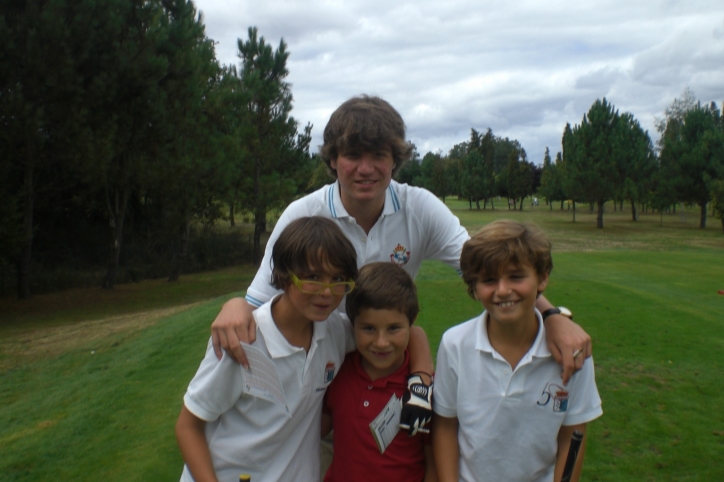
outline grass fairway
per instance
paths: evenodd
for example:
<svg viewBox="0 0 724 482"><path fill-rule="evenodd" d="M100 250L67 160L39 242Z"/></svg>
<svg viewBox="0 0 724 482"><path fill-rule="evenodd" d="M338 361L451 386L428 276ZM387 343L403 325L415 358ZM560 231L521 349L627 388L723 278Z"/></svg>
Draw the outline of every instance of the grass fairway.
<svg viewBox="0 0 724 482"><path fill-rule="evenodd" d="M724 371L724 357L718 356L724 346L724 297L717 295L715 287L722 282L721 271L712 268L721 254L705 252L660 253L642 252L607 252L603 253L565 253L557 256L559 269L549 293L553 299L570 300L596 342L595 355L598 385L604 404L604 416L591 425L590 442L585 474L588 480L615 480L610 474L619 474L618 480L724 480L724 465L707 461L720 460L724 452L724 395L720 389L721 375Z"/></svg>
<svg viewBox="0 0 724 482"><path fill-rule="evenodd" d="M515 213L506 210L469 211L463 202L448 203L471 231L499 216L533 220L542 226L554 241L554 270L546 294L552 301L572 307L576 318L593 337L598 386L604 405L604 415L590 426L583 480L610 481L724 481L724 394L721 388L724 370L724 297L716 293L724 287L724 236L713 218L708 229L699 231L696 211L664 217L663 229L658 214L632 224L629 213L606 213L604 232L595 229L595 216L581 209L574 224L570 214L542 206ZM184 277L179 287L156 281L122 287L114 294L92 290L39 297L29 303L0 299L0 474L0 481L74 480L137 481L178 480L182 465L172 431L185 389L203 355L211 322L226 296L208 299L244 287L250 278L249 268L238 271ZM453 271L437 263L426 263L418 278L422 309L419 322L427 331L435 352L443 330L479 313L481 307L468 297L463 284Z"/></svg>
<svg viewBox="0 0 724 482"><path fill-rule="evenodd" d="M2 403L0 448L3 480L107 480L130 481L171 480L178 478L180 461L173 434L173 421L178 414L184 385L194 373L194 367L203 351L209 323L221 303L211 302L162 319L149 328L114 334L89 346L80 346L55 358L38 360L5 373L3 377Z"/></svg>
<svg viewBox="0 0 724 482"><path fill-rule="evenodd" d="M714 267L721 254L716 252L667 253L616 251L587 253L573 252L557 253L554 258L556 264L547 293L550 299L566 303L593 337L598 387L604 404L604 415L589 426L584 480L612 481L703 481L724 480L724 465L718 462L724 454L724 396L721 385L724 362L724 296L719 296L714 288L724 283L720 271ZM430 262L418 281L422 302L420 323L436 343L447 326L479 314L478 304L467 298L462 281ZM438 303L432 300L441 295L445 301Z"/></svg>
<svg viewBox="0 0 724 482"><path fill-rule="evenodd" d="M246 286L254 274L250 266L185 276L173 284L158 280L119 286L111 292L98 289L76 290L37 297L31 301L0 300L0 419L0 481L83 480L133 481L178 480L182 463L176 444L173 429L185 388L202 358L208 337L210 323L229 295L219 296Z"/></svg>

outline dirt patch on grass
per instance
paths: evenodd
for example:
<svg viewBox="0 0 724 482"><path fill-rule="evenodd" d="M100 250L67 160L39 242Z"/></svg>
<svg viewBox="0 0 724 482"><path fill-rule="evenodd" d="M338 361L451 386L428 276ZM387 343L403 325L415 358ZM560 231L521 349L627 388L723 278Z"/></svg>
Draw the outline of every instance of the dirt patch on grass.
<svg viewBox="0 0 724 482"><path fill-rule="evenodd" d="M0 449L6 450L10 449L13 443L22 438L30 436L35 436L39 433L52 427L59 421L57 420L44 420L32 426L16 432L11 432L7 435L3 437L0 437Z"/></svg>
<svg viewBox="0 0 724 482"><path fill-rule="evenodd" d="M130 314L119 315L100 319L80 321L52 327L45 326L23 330L19 330L5 337L0 342L0 372L37 359L57 357L67 352L103 339L121 332L131 332L146 328L153 325L163 318L183 311L203 303L199 302L190 304Z"/></svg>

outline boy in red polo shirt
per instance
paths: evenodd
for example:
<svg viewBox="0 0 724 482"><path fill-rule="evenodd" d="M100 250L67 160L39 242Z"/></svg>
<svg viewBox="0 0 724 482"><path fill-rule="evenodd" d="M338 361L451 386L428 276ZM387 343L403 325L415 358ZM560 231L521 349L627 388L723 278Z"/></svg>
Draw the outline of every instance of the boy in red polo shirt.
<svg viewBox="0 0 724 482"><path fill-rule="evenodd" d="M325 395L322 422L322 437L334 428L334 456L323 481L328 482L382 480L419 481L432 482L437 480L433 460L429 435L409 437L406 431L399 431L400 400L408 387L409 367L408 341L411 326L417 316L419 309L415 285L409 274L394 263L378 262L362 266L355 281L355 290L348 294L346 300L346 312L353 325L357 350L347 355L344 364Z"/></svg>

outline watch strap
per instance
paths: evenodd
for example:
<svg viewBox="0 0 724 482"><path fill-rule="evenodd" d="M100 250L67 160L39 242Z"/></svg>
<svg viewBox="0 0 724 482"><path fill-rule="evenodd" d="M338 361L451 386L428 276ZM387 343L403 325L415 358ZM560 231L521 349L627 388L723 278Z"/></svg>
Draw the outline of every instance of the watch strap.
<svg viewBox="0 0 724 482"><path fill-rule="evenodd" d="M568 308L564 307L555 307L544 311L541 314L543 320L545 320L548 316L556 314L561 314L567 317L573 321L573 316L571 312Z"/></svg>
<svg viewBox="0 0 724 482"><path fill-rule="evenodd" d="M557 308L554 307L546 310L541 313L542 318L545 322L548 316L556 314L561 314L561 310Z"/></svg>

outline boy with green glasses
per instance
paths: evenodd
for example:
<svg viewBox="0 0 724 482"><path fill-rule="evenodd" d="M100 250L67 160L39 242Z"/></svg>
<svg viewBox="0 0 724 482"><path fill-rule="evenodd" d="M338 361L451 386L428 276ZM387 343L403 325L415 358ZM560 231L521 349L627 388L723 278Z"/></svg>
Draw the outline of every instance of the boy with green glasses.
<svg viewBox="0 0 724 482"><path fill-rule="evenodd" d="M352 329L348 322L335 319L337 307L354 286L357 264L354 247L332 221L318 216L296 219L286 227L275 244L273 252L272 284L283 292L253 312L257 330L255 343L244 348L251 356L248 369L241 368L226 352L219 362L209 341L205 356L184 397L184 404L176 426L177 439L186 464L180 481L197 481L238 480L240 473L249 473L253 480L276 481L315 481L320 479L319 458L321 410L324 393L341 366L346 354L355 348Z"/></svg>
<svg viewBox="0 0 724 482"><path fill-rule="evenodd" d="M355 281L339 281L331 283L324 283L318 280L306 279L300 280L293 272L289 272L292 283L302 292L308 294L321 294L325 289L329 288L333 295L344 295L352 291L355 285Z"/></svg>
<svg viewBox="0 0 724 482"><path fill-rule="evenodd" d="M243 347L250 356L248 369L240 367L226 351L218 362L210 341L203 360L184 397L184 404L176 426L177 439L186 464L181 479L185 482L197 481L238 480L239 473L248 473L256 481L318 481L320 477L320 434L322 402L327 389L339 371L346 354L356 349L352 326L337 310L345 295L353 291L358 268L355 248L335 223L323 217L302 217L291 222L284 229L273 247L271 282L281 293L254 311L256 341ZM417 336L424 335L419 327L412 327Z"/></svg>

